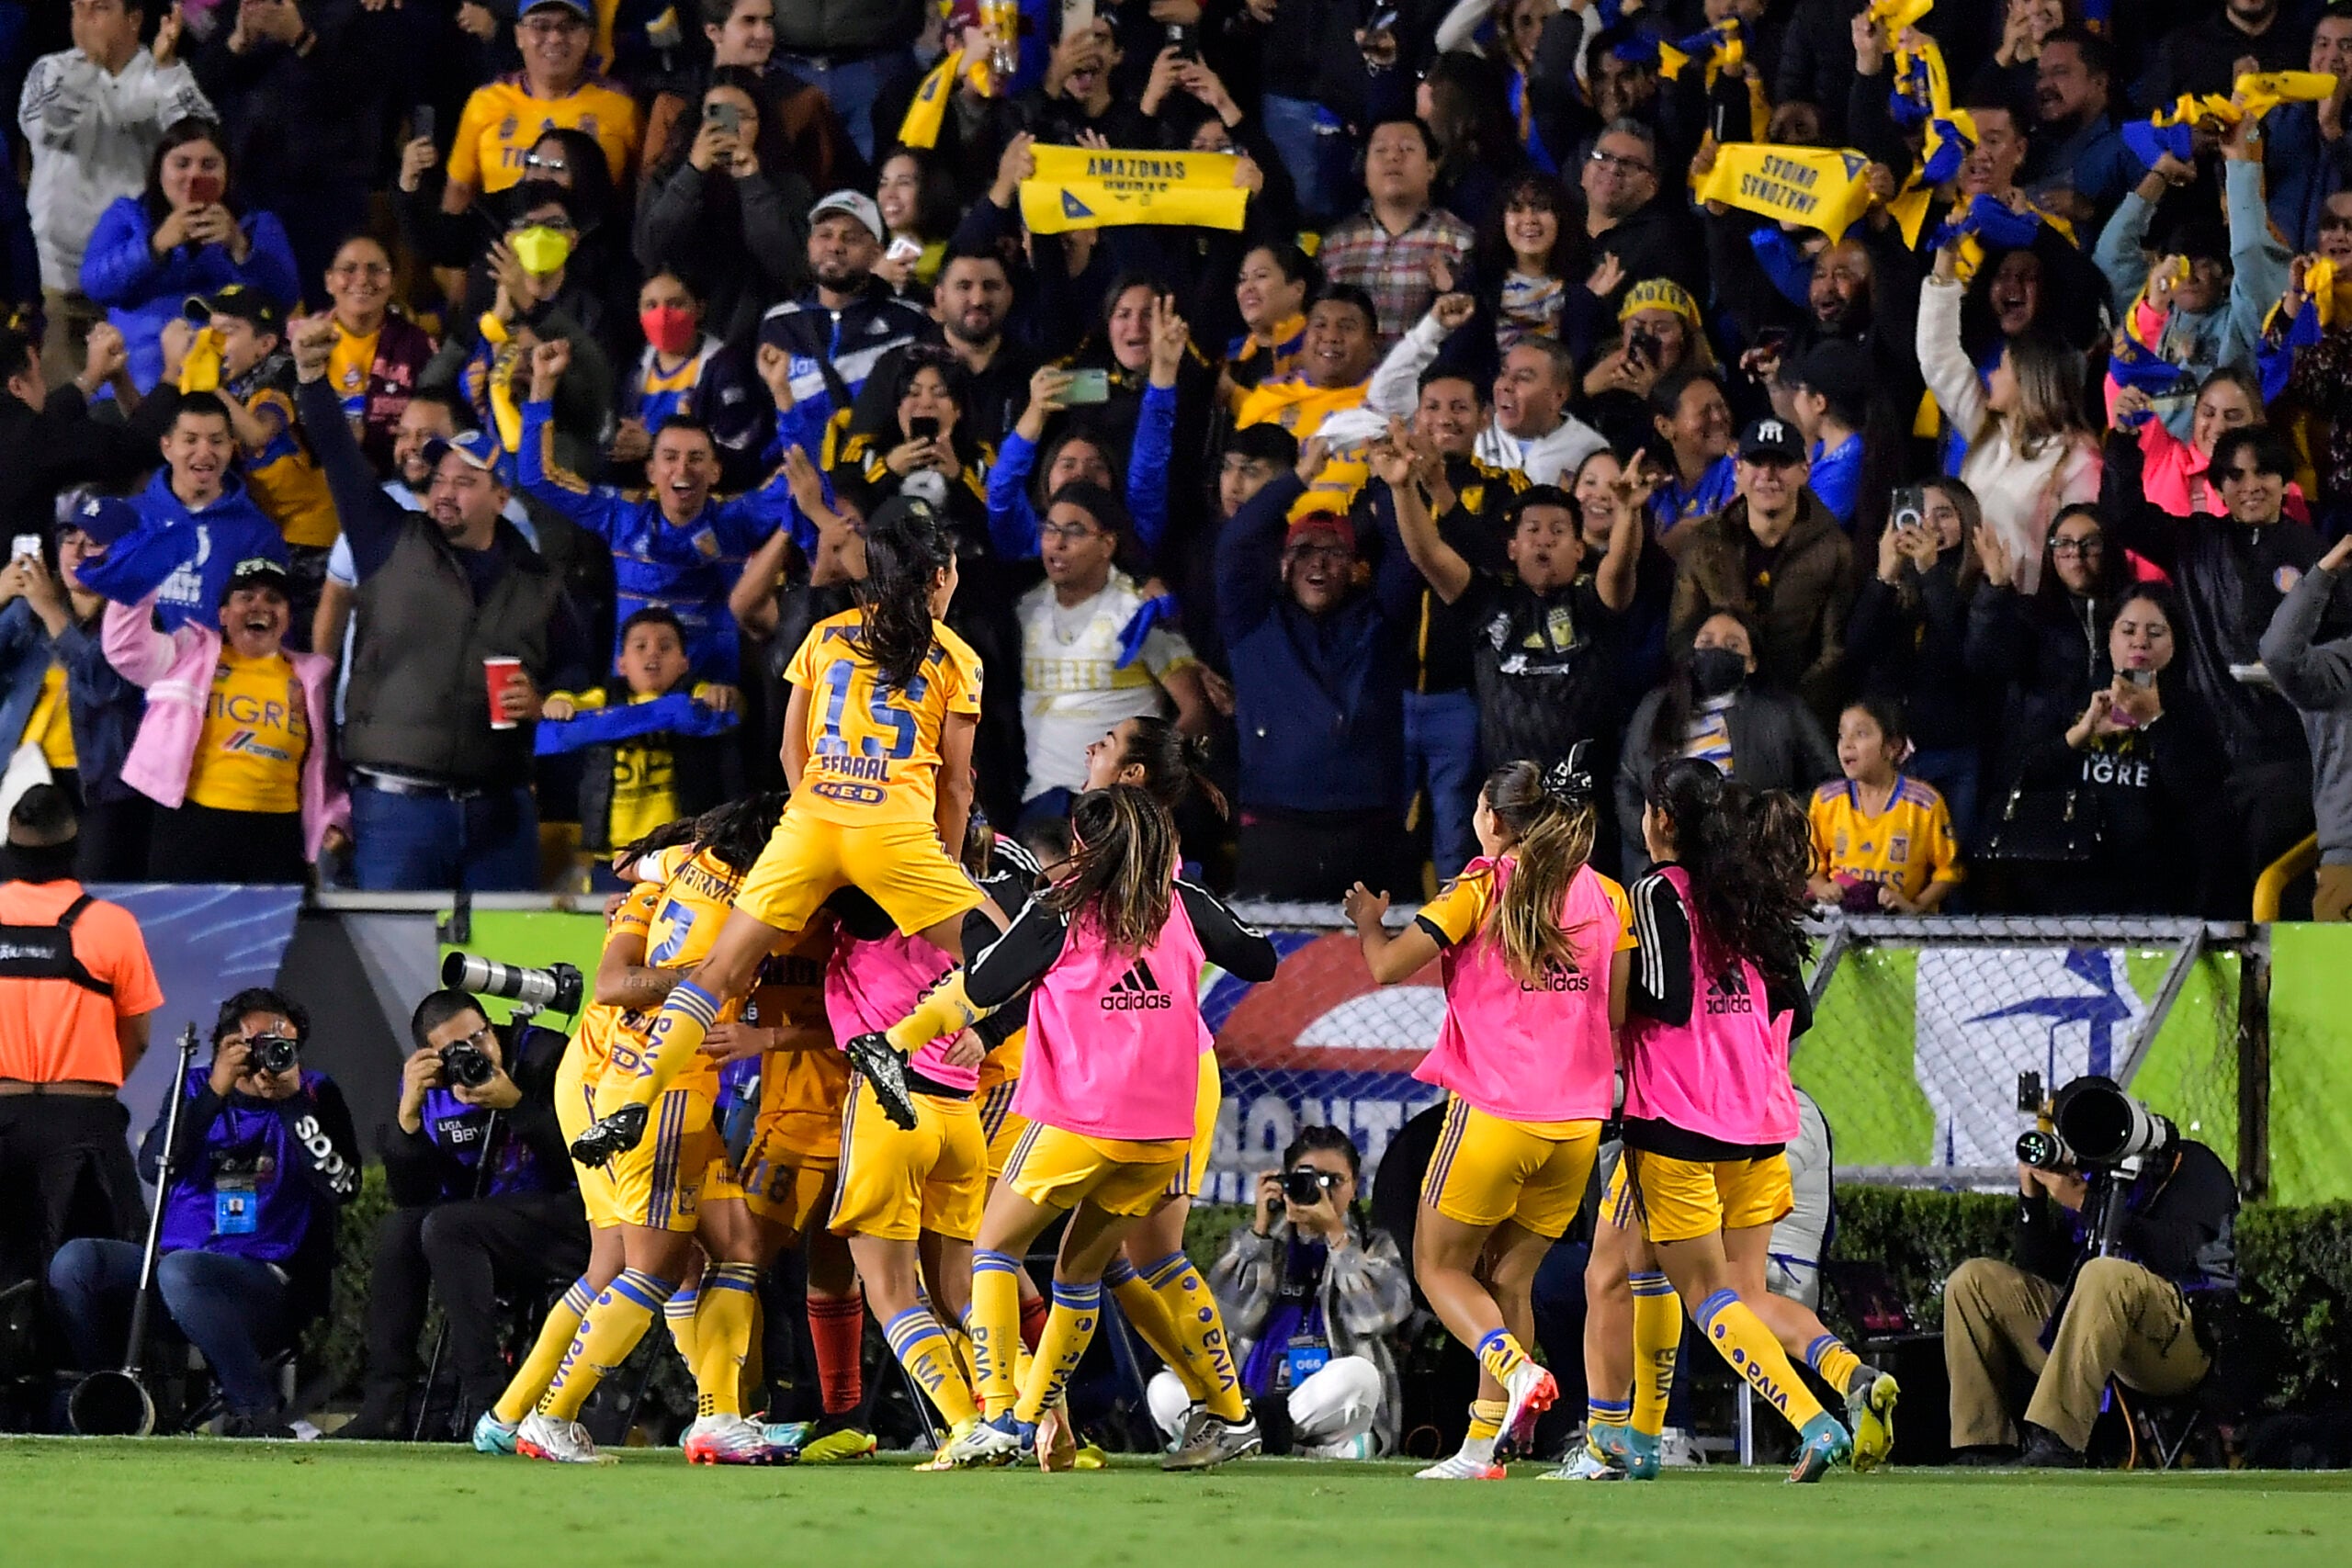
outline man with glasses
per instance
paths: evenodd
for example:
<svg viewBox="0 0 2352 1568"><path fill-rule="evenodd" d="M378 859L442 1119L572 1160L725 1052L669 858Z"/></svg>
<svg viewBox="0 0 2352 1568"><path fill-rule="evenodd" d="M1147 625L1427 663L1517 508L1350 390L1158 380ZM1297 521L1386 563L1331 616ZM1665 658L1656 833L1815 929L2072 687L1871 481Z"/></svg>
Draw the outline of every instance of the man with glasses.
<svg viewBox="0 0 2352 1568"><path fill-rule="evenodd" d="M1658 145L1653 130L1636 119L1611 120L1594 142L1581 168L1580 182L1587 204L1586 223L1593 264L1614 255L1622 270L1622 281L1602 301L1608 316L1614 317L1625 290L1637 281L1662 276L1675 280L1698 299L1712 297L1702 244L1688 220L1679 215L1675 203L1661 198Z"/></svg>
<svg viewBox="0 0 2352 1568"><path fill-rule="evenodd" d="M508 1377L500 1351L499 1292L516 1298L578 1277L588 1263L588 1234L552 1096L565 1039L533 1025L492 1026L473 995L446 988L427 995L411 1018L414 1050L403 1066L394 1122L380 1131L379 1145L394 1206L378 1229L366 1313L368 1358L361 1410L337 1437L405 1440L414 1429L407 1407L419 1370L419 1341L429 1294L436 1293L446 1314L448 1359L457 1371L459 1432L498 1396Z"/></svg>
<svg viewBox="0 0 2352 1568"><path fill-rule="evenodd" d="M605 152L615 182L620 182L639 145L640 124L634 100L587 70L595 25L587 0L526 0L513 35L523 60L522 72L479 87L468 98L448 152L442 209L451 215L468 210L479 195L504 190L530 175L526 162L535 145L548 130L578 130L595 139Z"/></svg>

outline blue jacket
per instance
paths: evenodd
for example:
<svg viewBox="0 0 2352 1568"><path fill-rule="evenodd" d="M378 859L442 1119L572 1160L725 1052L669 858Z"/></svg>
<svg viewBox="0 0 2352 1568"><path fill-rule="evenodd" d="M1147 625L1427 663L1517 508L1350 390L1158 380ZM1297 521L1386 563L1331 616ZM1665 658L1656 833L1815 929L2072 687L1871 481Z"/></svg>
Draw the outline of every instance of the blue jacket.
<svg viewBox="0 0 2352 1568"><path fill-rule="evenodd" d="M240 220L251 245L244 264L234 263L224 245L180 246L160 259L149 244L153 226L141 197L118 197L101 215L90 237L80 274L82 291L107 309L108 320L124 333L132 379L142 393L152 389L162 374L161 332L166 323L181 317L189 295L209 295L234 283L256 288L288 314L301 299L302 290L291 249L279 219L266 210L250 213Z"/></svg>
<svg viewBox="0 0 2352 1568"><path fill-rule="evenodd" d="M20 598L0 611L0 736L13 745L33 711L53 655L66 671L68 709L79 778L85 798L119 801L134 794L119 777L144 709L144 693L107 662L96 630L71 622L53 641L30 604Z"/></svg>
<svg viewBox="0 0 2352 1568"><path fill-rule="evenodd" d="M134 605L153 592L158 624L168 634L192 618L206 628L217 628L217 612L229 580L239 561L264 556L284 565L290 559L281 533L258 508L233 475L227 478L222 496L199 512L186 507L171 489L169 469L159 469L131 503L142 520L138 527L118 539L99 541L107 547L103 558L85 563L79 573L86 587L118 603Z"/></svg>
<svg viewBox="0 0 2352 1568"><path fill-rule="evenodd" d="M2317 248L2318 225L2327 197L2352 185L2352 137L2328 142L2320 133L2316 104L2306 103L2282 104L2263 118L2268 213L2294 254L2307 254Z"/></svg>
<svg viewBox="0 0 2352 1568"><path fill-rule="evenodd" d="M616 585L616 626L641 608L663 607L677 615L686 632L686 654L696 677L732 683L740 672L734 625L727 607L727 598L750 555L792 518L789 488L780 473L760 491L726 502L710 501L690 526L674 526L664 518L658 502L641 493L588 484L555 464L550 449L552 404L530 401L523 407L523 433L517 460L520 486L527 497L552 508L609 545Z"/></svg>
<svg viewBox="0 0 2352 1568"><path fill-rule="evenodd" d="M1222 529L1216 549L1217 620L1231 664L1240 760L1239 800L1244 807L1298 811L1353 811L1394 807L1401 798L1402 671L1392 627L1411 615L1421 581L1402 551L1385 552L1372 592L1358 592L1321 617L1309 616L1283 585L1282 566L1289 508L1306 490L1296 476L1284 473L1272 481Z"/></svg>
<svg viewBox="0 0 2352 1568"><path fill-rule="evenodd" d="M1156 557L1168 520L1168 483L1179 397L1177 389L1146 385L1129 457L1125 499L1136 540L1147 555ZM1008 432L988 475L988 501L990 543L999 555L1009 559L1035 558L1041 551L1041 519L1026 488L1039 448L1016 430Z"/></svg>

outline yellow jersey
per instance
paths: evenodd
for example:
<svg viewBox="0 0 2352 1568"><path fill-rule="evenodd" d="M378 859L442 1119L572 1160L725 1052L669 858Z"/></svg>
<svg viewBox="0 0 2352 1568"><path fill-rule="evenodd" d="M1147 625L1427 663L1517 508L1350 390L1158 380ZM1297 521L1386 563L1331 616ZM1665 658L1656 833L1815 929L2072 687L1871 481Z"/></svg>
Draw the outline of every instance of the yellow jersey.
<svg viewBox="0 0 2352 1568"><path fill-rule="evenodd" d="M641 1036L651 1021L650 1016L621 1007L590 1000L582 1012L573 1041L582 1054L583 1081L593 1087L605 1062L616 1029L625 1029ZM633 885L607 921L606 945L617 937L632 935L642 941L648 934L663 890L659 883L645 882Z"/></svg>
<svg viewBox="0 0 2352 1568"><path fill-rule="evenodd" d="M187 799L194 804L218 810L289 814L300 810L300 773L311 739L304 692L289 660L284 653L249 660L223 646L208 700L188 780Z"/></svg>
<svg viewBox="0 0 2352 1568"><path fill-rule="evenodd" d="M1482 929L1498 887L1490 870L1476 869L1465 871L1420 908L1417 918L1442 936L1447 946L1459 947ZM1637 947L1629 897L1621 884L1596 871L1593 874L1615 915L1617 929L1612 938L1611 952L1631 951Z"/></svg>
<svg viewBox="0 0 2352 1568"><path fill-rule="evenodd" d="M465 103L447 160L447 178L490 194L519 184L526 175L524 158L546 130L576 130L594 138L604 152L615 182L621 182L640 141L641 129L634 100L601 78L590 75L571 93L559 99L534 98L518 73L476 88Z"/></svg>
<svg viewBox="0 0 2352 1568"><path fill-rule="evenodd" d="M805 1157L837 1155L842 1115L850 1089L850 1064L837 1048L770 1052L762 1066L760 1120L776 1126L784 1145ZM829 1029L823 994L825 974L837 937L831 920L821 919L794 934L787 948L763 961L745 1017L765 1028Z"/></svg>
<svg viewBox="0 0 2352 1568"><path fill-rule="evenodd" d="M808 765L794 792L789 810L843 825L932 821L935 816L942 736L949 715L978 716L983 672L978 654L944 625L933 621L933 646L914 680L903 690L886 687L855 643L864 626L864 611L854 609L817 623L797 651L783 678L808 693Z"/></svg>
<svg viewBox="0 0 2352 1568"><path fill-rule="evenodd" d="M1243 397L1235 416L1236 428L1273 422L1291 433L1303 446L1330 414L1362 407L1368 393L1369 382L1336 389L1319 389L1295 374L1260 384ZM1360 453L1331 456L1306 492L1290 511L1293 519L1321 510L1345 515L1353 499L1368 479L1369 468Z"/></svg>
<svg viewBox="0 0 2352 1568"><path fill-rule="evenodd" d="M52 660L44 673L39 694L17 744L38 744L42 750L45 760L52 770L72 770L78 766L72 730L67 674L62 665Z"/></svg>
<svg viewBox="0 0 2352 1568"><path fill-rule="evenodd" d="M1898 776L1895 790L1884 809L1873 816L1862 809L1855 784L1842 779L1820 785L1808 807L1815 854L1825 874L1843 884L1892 884L1907 899L1916 899L1933 882L1959 882L1964 878L1948 808L1939 792L1922 781Z"/></svg>

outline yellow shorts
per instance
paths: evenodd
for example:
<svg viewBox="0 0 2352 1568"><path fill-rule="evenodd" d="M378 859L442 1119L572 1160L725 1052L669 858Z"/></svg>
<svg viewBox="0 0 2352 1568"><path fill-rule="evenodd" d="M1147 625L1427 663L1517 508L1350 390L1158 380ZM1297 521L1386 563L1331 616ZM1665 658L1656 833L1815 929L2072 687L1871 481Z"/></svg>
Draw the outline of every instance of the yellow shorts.
<svg viewBox="0 0 2352 1568"><path fill-rule="evenodd" d="M1167 1194L1170 1197L1196 1198L1202 1190L1212 1157L1222 1100L1221 1073L1214 1052L1202 1052L1196 1090L1194 1130L1182 1175Z"/></svg>
<svg viewBox="0 0 2352 1568"><path fill-rule="evenodd" d="M762 1116L737 1172L736 1182L752 1213L799 1235L828 1211L838 1165L839 1129L833 1126L830 1142L819 1153L807 1137L796 1136L814 1117L773 1118Z"/></svg>
<svg viewBox="0 0 2352 1568"><path fill-rule="evenodd" d="M1621 1147L1620 1157L1612 1169L1599 1207L1598 1223L1620 1230L1639 1229L1640 1217L1629 1179L1629 1162Z"/></svg>
<svg viewBox="0 0 2352 1568"><path fill-rule="evenodd" d="M880 904L902 934L915 934L979 906L985 896L941 845L931 822L889 822L851 827L787 810L736 896L734 907L780 931L803 930L827 897L844 886L855 886Z"/></svg>
<svg viewBox="0 0 2352 1568"><path fill-rule="evenodd" d="M1012 1154L1031 1125L1028 1120L1010 1110L1018 1087L1018 1078L998 1083L984 1092L978 1102L983 1129L988 1138L988 1175L991 1183L1001 1177Z"/></svg>
<svg viewBox="0 0 2352 1568"><path fill-rule="evenodd" d="M1139 1217L1149 1214L1164 1201L1172 1184L1182 1180L1189 1151L1187 1140L1127 1141L1098 1139L1040 1123L1032 1123L1009 1159L1003 1177L1022 1197L1046 1208L1071 1210L1083 1201L1114 1215Z"/></svg>
<svg viewBox="0 0 2352 1568"><path fill-rule="evenodd" d="M1791 1212L1794 1204L1786 1155L1779 1153L1761 1158L1713 1161L1679 1159L1628 1148L1624 1164L1632 1169L1631 1185L1646 1237L1656 1244L1689 1240L1714 1233L1772 1224Z"/></svg>
<svg viewBox="0 0 2352 1568"><path fill-rule="evenodd" d="M636 1147L616 1156L605 1169L616 1222L681 1233L695 1231L704 1182L714 1163L724 1161L724 1142L713 1122L714 1105L710 1094L690 1088L667 1090L655 1104L645 1134Z"/></svg>
<svg viewBox="0 0 2352 1568"><path fill-rule="evenodd" d="M970 1100L916 1094L917 1125L901 1131L885 1117L868 1084L860 1079L847 1117L829 1228L837 1235L863 1234L896 1241L914 1241L924 1230L967 1243L977 1238L987 1190L987 1148L978 1107Z"/></svg>
<svg viewBox="0 0 2352 1568"><path fill-rule="evenodd" d="M1517 1123L1477 1110L1457 1097L1451 1100L1439 1144L1424 1180L1422 1201L1449 1218L1471 1226L1494 1226L1509 1219L1534 1234L1554 1240L1565 1233L1581 1205L1600 1145L1600 1121Z"/></svg>
<svg viewBox="0 0 2352 1568"><path fill-rule="evenodd" d="M560 1128L568 1145L578 1138L594 1119L594 1085L584 1080L582 1054L577 1046L568 1047L560 1062L553 1087L554 1104ZM612 1228L622 1223L614 1202L612 1184L606 1170L574 1167L578 1187L590 1225L597 1229Z"/></svg>

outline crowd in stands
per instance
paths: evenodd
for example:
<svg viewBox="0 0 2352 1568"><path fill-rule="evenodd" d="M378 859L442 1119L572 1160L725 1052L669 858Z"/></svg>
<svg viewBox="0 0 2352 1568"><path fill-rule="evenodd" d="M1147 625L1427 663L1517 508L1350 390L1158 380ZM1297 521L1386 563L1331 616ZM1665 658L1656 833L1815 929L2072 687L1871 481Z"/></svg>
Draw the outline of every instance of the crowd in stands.
<svg viewBox="0 0 2352 1568"><path fill-rule="evenodd" d="M0 37L0 80L20 81L16 182L0 180L0 503L13 544L0 586L0 740L75 801L85 876L503 890L598 873L596 852L778 774L784 669L805 630L856 592L862 517L890 496L923 497L956 531L962 583L947 619L987 665L977 790L992 820L1060 816L1111 726L1155 711L1215 744L1236 818L1186 822L1190 852L1243 896L1328 901L1358 879L1416 895L1464 863L1485 771L1587 743L1618 786L1602 863L1639 871L1638 784L1659 758L1693 754L1812 800L1823 897L1856 909L2243 914L2260 869L2316 829L2323 915L2352 903L2342 536L2352 521L2352 5L2264 0L1099 0L1090 6L818 0L73 0ZM1039 154L1095 150L1089 197L1158 182L1137 221L1105 224Z"/></svg>

